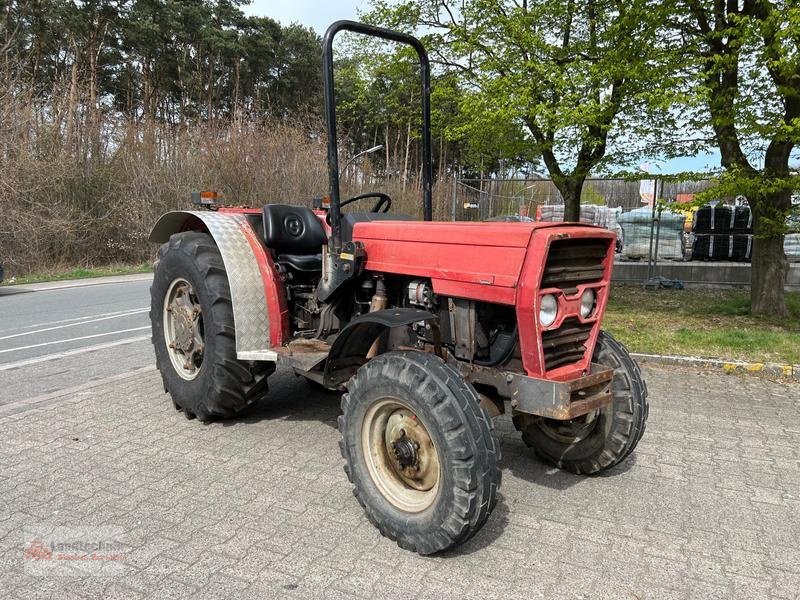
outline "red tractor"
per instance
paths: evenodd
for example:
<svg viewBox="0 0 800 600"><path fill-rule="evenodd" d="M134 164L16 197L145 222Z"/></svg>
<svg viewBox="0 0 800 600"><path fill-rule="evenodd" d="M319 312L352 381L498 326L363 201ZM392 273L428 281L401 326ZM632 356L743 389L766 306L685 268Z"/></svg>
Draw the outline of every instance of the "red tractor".
<svg viewBox="0 0 800 600"><path fill-rule="evenodd" d="M232 417L265 395L269 376L279 360L312 382L332 390L344 389L339 426L345 470L359 502L380 532L406 548L426 555L464 542L482 527L495 505L501 479L499 446L492 434L492 419L509 411L524 440L541 459L574 473L597 473L619 463L632 452L644 432L648 411L646 383L625 348L600 328L609 295L615 235L601 228L577 224L432 222L428 56L420 42L409 35L343 20L326 31L323 54L330 190L330 208L269 204L257 209L210 205L211 209L166 213L153 228L150 240L161 243L152 288L151 320L157 365L176 408L202 420ZM378 192L340 200L332 51L333 38L342 29L412 45L421 60L424 221L390 212L391 198ZM371 211L343 211L344 207L364 198L376 199Z"/></svg>

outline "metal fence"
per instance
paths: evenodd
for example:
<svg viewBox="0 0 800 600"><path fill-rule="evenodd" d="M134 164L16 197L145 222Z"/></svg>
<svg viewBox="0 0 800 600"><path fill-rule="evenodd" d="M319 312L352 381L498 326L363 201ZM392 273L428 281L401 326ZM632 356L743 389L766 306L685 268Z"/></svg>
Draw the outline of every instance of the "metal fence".
<svg viewBox="0 0 800 600"><path fill-rule="evenodd" d="M547 205L563 205L563 198L551 179L463 179L455 181L452 191L450 219L461 221L479 221L506 215L520 215L534 217L539 207ZM581 203L616 208L621 207L625 212L648 205L641 196L647 194L647 186L652 187L652 180L605 179L593 178L586 180L582 192ZM668 200L678 200L706 189L712 184L707 180L677 182L659 182L659 197Z"/></svg>

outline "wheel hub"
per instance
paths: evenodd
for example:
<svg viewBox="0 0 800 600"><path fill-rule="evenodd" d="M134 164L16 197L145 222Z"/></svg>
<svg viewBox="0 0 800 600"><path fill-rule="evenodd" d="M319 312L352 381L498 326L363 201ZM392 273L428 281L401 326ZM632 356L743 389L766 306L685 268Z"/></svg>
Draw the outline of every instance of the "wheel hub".
<svg viewBox="0 0 800 600"><path fill-rule="evenodd" d="M177 349L185 353L190 352L194 344L194 337L195 333L194 328L193 318L187 309L180 307L172 307L175 329L175 345Z"/></svg>
<svg viewBox="0 0 800 600"><path fill-rule="evenodd" d="M202 360L204 350L202 313L199 301L188 281L179 278L172 282L165 296L163 325L165 341L172 364L178 374L183 378L189 380L197 376Z"/></svg>
<svg viewBox="0 0 800 600"><path fill-rule="evenodd" d="M407 485L419 491L430 491L438 481L439 471L438 458L431 439L425 427L420 423L415 414L405 407L398 407L388 415L384 439L386 454L391 467L398 477Z"/></svg>
<svg viewBox="0 0 800 600"><path fill-rule="evenodd" d="M418 444L410 440L405 435L405 431L401 429L401 438L391 443L392 449L399 466L403 470L410 468L418 468L418 457L417 452L418 448Z"/></svg>
<svg viewBox="0 0 800 600"><path fill-rule="evenodd" d="M438 453L425 426L408 406L393 399L386 398L375 403L364 417L362 438L364 451L371 477L384 496L397 507L408 512L419 512L432 504L438 493L440 466Z"/></svg>

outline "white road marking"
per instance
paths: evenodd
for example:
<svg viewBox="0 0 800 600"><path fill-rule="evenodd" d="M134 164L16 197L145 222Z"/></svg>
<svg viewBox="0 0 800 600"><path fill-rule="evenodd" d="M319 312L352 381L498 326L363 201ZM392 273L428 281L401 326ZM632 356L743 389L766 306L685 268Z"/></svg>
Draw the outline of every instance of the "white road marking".
<svg viewBox="0 0 800 600"><path fill-rule="evenodd" d="M125 313L135 310L144 310L137 308L135 309L128 309L92 315L87 315L59 320L49 322L37 323L29 325L7 329L4 331L22 331L30 328L45 327L78 321L86 319L90 319L102 317L119 315Z"/></svg>
<svg viewBox="0 0 800 600"><path fill-rule="evenodd" d="M46 355L39 356L14 362L0 364L0 371L8 370L40 363L95 351L114 347L151 339L149 335L144 335L93 345Z"/></svg>
<svg viewBox="0 0 800 600"><path fill-rule="evenodd" d="M148 324L147 326L107 332L72 338L57 340L8 349L0 350L0 354L17 351L30 349L57 344L67 343L100 337L143 330L152 328Z"/></svg>
<svg viewBox="0 0 800 600"><path fill-rule="evenodd" d="M142 308L123 311L98 315L93 315L72 319L41 324L42 325L54 325L45 328L28 331L4 336L0 337L0 341L12 338L36 334L59 329L81 325L139 314L149 311L149 308ZM79 322L65 323L67 321L79 321ZM64 323L67 324L56 325L56 323ZM36 327L36 324L31 327Z"/></svg>

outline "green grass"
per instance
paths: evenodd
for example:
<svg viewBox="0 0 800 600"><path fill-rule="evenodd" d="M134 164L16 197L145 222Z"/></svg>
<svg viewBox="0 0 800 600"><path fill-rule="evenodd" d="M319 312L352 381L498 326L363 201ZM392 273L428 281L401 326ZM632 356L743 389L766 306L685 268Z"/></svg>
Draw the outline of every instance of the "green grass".
<svg viewBox="0 0 800 600"><path fill-rule="evenodd" d="M746 292L727 290L646 290L638 286L614 286L603 326L634 352L695 356L756 362L774 362L800 364L800 292L787 293L787 302L790 314L788 318L770 317L754 317L749 314L749 296Z"/></svg>
<svg viewBox="0 0 800 600"><path fill-rule="evenodd" d="M152 272L152 263L141 263L132 265L115 264L99 267L83 267L68 269L56 269L48 271L36 272L14 277L8 277L2 284L3 286L10 285L22 285L42 282L81 279L97 277L143 273Z"/></svg>

